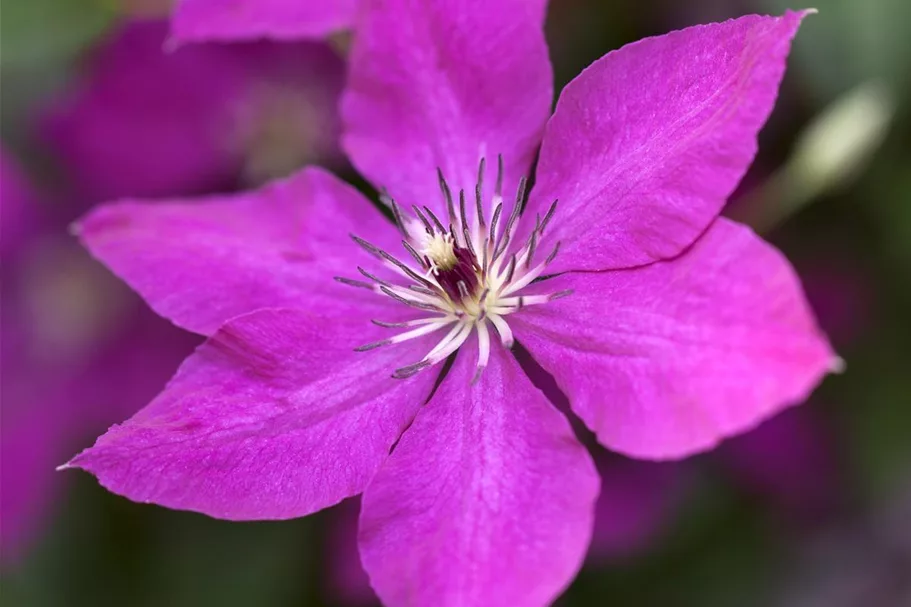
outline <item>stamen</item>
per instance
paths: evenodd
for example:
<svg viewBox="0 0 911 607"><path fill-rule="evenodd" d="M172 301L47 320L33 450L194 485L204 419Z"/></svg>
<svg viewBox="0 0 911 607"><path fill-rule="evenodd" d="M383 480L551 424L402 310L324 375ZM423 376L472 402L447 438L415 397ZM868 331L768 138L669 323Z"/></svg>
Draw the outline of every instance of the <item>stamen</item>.
<svg viewBox="0 0 911 607"><path fill-rule="evenodd" d="M466 199L464 190L460 190L459 199L459 206L460 216L463 228L467 228L468 224L466 208Z"/></svg>
<svg viewBox="0 0 911 607"><path fill-rule="evenodd" d="M439 317L427 317L401 322L386 322L374 319L371 320L372 323L378 326L386 328L401 328L441 322L447 321L451 322L457 320L455 316L451 315Z"/></svg>
<svg viewBox="0 0 911 607"><path fill-rule="evenodd" d="M429 323L416 329L395 335L394 337L355 348L357 352L366 351L387 345L390 345L406 341L432 333L441 329L449 324L448 322L437 322L435 323Z"/></svg>
<svg viewBox="0 0 911 607"><path fill-rule="evenodd" d="M485 322L476 323L478 335L478 340L479 354L476 372L472 380L472 384L476 383L480 378L488 363L490 350L490 342L489 333Z"/></svg>
<svg viewBox="0 0 911 607"><path fill-rule="evenodd" d="M362 352L367 351L381 347L392 343L391 339L387 339L380 341L371 343L361 346L355 348L354 351L358 352Z"/></svg>
<svg viewBox="0 0 911 607"><path fill-rule="evenodd" d="M504 284L508 284L512 281L514 273L516 268L517 262L517 258L515 254L511 256L504 281Z"/></svg>
<svg viewBox="0 0 911 607"><path fill-rule="evenodd" d="M558 241L550 255L547 257L544 263L545 265L549 265L557 256L561 245L561 241Z"/></svg>
<svg viewBox="0 0 911 607"><path fill-rule="evenodd" d="M486 162L485 158L482 157L480 161L477 181L475 190L476 198L476 209L478 222L481 229L485 228L485 223L482 205L483 189L483 184Z"/></svg>
<svg viewBox="0 0 911 607"><path fill-rule="evenodd" d="M374 290L373 285L365 282L347 278L337 276L332 278L338 282L350 286L359 288L363 288L367 289Z"/></svg>
<svg viewBox="0 0 911 607"><path fill-rule="evenodd" d="M417 263L420 266L425 269L429 269L430 265L427 262L426 257L422 258L413 247L407 240L403 240L402 245Z"/></svg>
<svg viewBox="0 0 911 607"><path fill-rule="evenodd" d="M502 191L504 176L504 164L502 155L498 153L497 162L498 162L496 183L494 193L494 203L499 204L502 200Z"/></svg>
<svg viewBox="0 0 911 607"><path fill-rule="evenodd" d="M429 288L437 287L433 283L418 274L406 265L385 251L354 235L350 235L354 240L366 250L376 257L386 261L405 275L415 281L420 283Z"/></svg>
<svg viewBox="0 0 911 607"><path fill-rule="evenodd" d="M490 245L492 245L496 236L497 229L503 207L502 202L496 205L491 222L490 228L489 241Z"/></svg>
<svg viewBox="0 0 911 607"><path fill-rule="evenodd" d="M420 361L394 370L392 377L406 378L442 361L460 348L476 329L478 336L478 360L473 382L477 382L489 362L492 330L496 331L503 346L511 348L515 338L505 316L518 312L525 306L542 304L572 294L569 290L546 294L523 295L523 289L540 278L559 251L561 243L557 243L544 261L536 261L537 250L556 212L558 201L554 201L543 215L535 215L533 226L526 230L527 240L517 251L519 230L517 225L524 212L528 193L528 181L524 176L518 180L514 205L505 218L502 194L505 171L503 157L497 154L497 175L490 206L485 208L486 158L480 158L474 193L474 215L469 216L466 189L459 189L458 210L452 191L441 170L437 168L437 178L449 220L445 224L431 207L414 205L412 217L383 189L380 200L392 209L397 227L405 235L402 245L410 257L402 261L380 248L352 234L352 239L363 249L408 281L381 278L361 267L356 268L369 282L340 277L334 278L343 284L373 290L409 307L427 312L419 318L396 322L370 320L376 326L405 330L391 337L358 347L356 351L367 351L417 338L447 328L446 334Z"/></svg>
<svg viewBox="0 0 911 607"><path fill-rule="evenodd" d="M382 259L382 256L379 249L370 243L360 238L353 234L348 234L352 239L367 252L377 258Z"/></svg>
<svg viewBox="0 0 911 607"><path fill-rule="evenodd" d="M406 379L413 376L425 368L430 367L431 363L426 361L422 361L411 365L397 369L392 375L393 378L398 379Z"/></svg>
<svg viewBox="0 0 911 607"><path fill-rule="evenodd" d="M502 345L508 349L512 348L514 344L514 338L511 329L506 321L502 316L496 315L490 315L489 319L496 329L500 337Z"/></svg>
<svg viewBox="0 0 911 607"><path fill-rule="evenodd" d="M392 210L393 215L396 225L402 234L406 237L410 237L402 210L392 197L388 193L384 188L380 194L380 201L385 205Z"/></svg>
<svg viewBox="0 0 911 607"><path fill-rule="evenodd" d="M440 168L438 166L437 170L437 174L440 188L445 200L449 216L450 225L456 222L456 215L453 200L453 196Z"/></svg>
<svg viewBox="0 0 911 607"><path fill-rule="evenodd" d="M529 269L536 249L537 241L537 237L538 231L533 231L529 241L528 250L525 261L525 268Z"/></svg>
<svg viewBox="0 0 911 607"><path fill-rule="evenodd" d="M538 230L542 234L555 213L557 208L558 200L554 200L554 201L548 210Z"/></svg>
<svg viewBox="0 0 911 607"><path fill-rule="evenodd" d="M434 232L433 228L427 218L423 214L417 205L412 205L413 210L418 218L424 226L427 233L432 236Z"/></svg>
<svg viewBox="0 0 911 607"><path fill-rule="evenodd" d="M447 232L446 228L443 225L440 221L427 206L423 206L424 210L433 222L439 233L443 234Z"/></svg>
<svg viewBox="0 0 911 607"><path fill-rule="evenodd" d="M396 293L389 288L381 285L380 290L393 299L411 307L427 310L442 311L444 310L436 305L416 300L408 299Z"/></svg>

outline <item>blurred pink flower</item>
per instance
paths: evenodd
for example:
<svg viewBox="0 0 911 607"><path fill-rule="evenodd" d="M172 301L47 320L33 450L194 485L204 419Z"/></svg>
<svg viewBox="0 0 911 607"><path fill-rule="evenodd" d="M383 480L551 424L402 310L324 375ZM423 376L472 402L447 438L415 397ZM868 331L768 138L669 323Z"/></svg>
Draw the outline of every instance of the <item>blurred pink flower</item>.
<svg viewBox="0 0 911 607"><path fill-rule="evenodd" d="M330 34L352 28L361 0L177 0L172 20L171 31L176 42L228 41L267 38L278 40L293 40L323 38Z"/></svg>
<svg viewBox="0 0 911 607"><path fill-rule="evenodd" d="M509 351L515 336L548 372L601 443L621 453L646 459L678 458L707 449L806 397L837 360L812 318L793 270L779 253L746 228L716 216L756 153L756 135L773 107L789 47L804 13L742 18L643 40L600 58L565 88L551 117L552 77L537 4L518 0L472 2L387 0L365 6L356 32L344 100L345 148L362 174L379 187L397 225L388 222L355 190L315 167L256 191L191 203L179 199L151 204L128 200L98 209L80 222L81 237L90 250L175 324L209 337L152 403L67 464L92 472L107 489L133 499L233 520L290 518L309 514L364 491L359 533L360 555L376 592L387 605L501 604L540 605L552 601L575 575L589 547L599 482L594 463L564 417L532 383ZM527 197L524 177L540 149L535 185ZM409 256L406 264L386 252L402 243ZM444 359L460 350L444 378L438 374ZM393 198L414 204L408 216ZM364 280L338 276L356 268Z"/></svg>
<svg viewBox="0 0 911 607"><path fill-rule="evenodd" d="M155 196L201 194L286 175L305 164L336 164L342 159L338 147L339 127L336 108L343 81L344 63L330 47L317 43L280 44L264 42L229 45L200 45L166 52L163 48L168 25L160 21L136 21L123 24L90 58L86 75L42 114L40 127L46 140L59 157L68 176L90 202L126 196Z"/></svg>
<svg viewBox="0 0 911 607"><path fill-rule="evenodd" d="M784 412L753 430L731 440L720 448L716 456L730 472L732 480L742 487L770 502L781 512L805 520L834 514L838 492L838 461L833 439L823 419L810 407L802 407Z"/></svg>
<svg viewBox="0 0 911 607"><path fill-rule="evenodd" d="M819 246L810 254L797 258L797 266L801 269L807 297L823 329L829 334L836 345L847 345L861 338L866 330L870 328L874 317L874 289L868 274L858 262L837 251L837 247Z"/></svg>
<svg viewBox="0 0 911 607"><path fill-rule="evenodd" d="M52 502L64 479L55 469L61 458L83 438L134 412L158 390L180 360L189 353L197 340L154 315L110 275L100 270L67 232L64 223L51 214L54 205L39 206L39 200L12 159L0 151L0 182L3 218L2 302L0 306L2 397L0 496L0 548L4 566L12 565L21 558L51 511Z"/></svg>

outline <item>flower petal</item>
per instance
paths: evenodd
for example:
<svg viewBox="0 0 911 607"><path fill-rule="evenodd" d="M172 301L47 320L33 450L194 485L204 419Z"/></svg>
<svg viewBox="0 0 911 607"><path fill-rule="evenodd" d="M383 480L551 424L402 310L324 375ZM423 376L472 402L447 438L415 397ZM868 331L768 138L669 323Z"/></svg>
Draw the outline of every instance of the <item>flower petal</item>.
<svg viewBox="0 0 911 607"><path fill-rule="evenodd" d="M489 192L493 189L497 153L503 155L505 166L504 192L513 197L519 175L527 175L549 113L552 97L552 74L542 28L543 3L511 0L490 3L483 0L382 0L370 3L361 16L350 60L349 82L342 102L343 144L356 167L377 186L384 187L405 205L427 205L445 214L436 172L439 166L456 195L463 188L472 200L481 157L487 157Z"/></svg>
<svg viewBox="0 0 911 607"><path fill-rule="evenodd" d="M259 310L230 321L190 357L164 391L152 403L129 420L114 428L66 465L92 472L108 490L140 502L152 502L171 508L192 510L231 520L283 519L307 515L362 491L428 395L436 377L428 372L406 382L391 379L391 370L424 352L428 344L414 342L361 354L352 349L383 330L359 319L318 318L298 310Z"/></svg>
<svg viewBox="0 0 911 607"><path fill-rule="evenodd" d="M235 195L212 197L198 202L177 200L151 204L129 201L103 206L92 212L77 226L82 241L92 253L145 298L156 311L186 329L209 335L229 318L264 307L315 307L325 300L356 299L358 304L383 301L368 291L335 284L332 280L333 273L354 271L357 264L372 260L347 237L351 231L384 247L398 243L397 231L357 191L318 168L309 168L288 179L272 183L259 190ZM362 293L370 300L357 299Z"/></svg>
<svg viewBox="0 0 911 607"><path fill-rule="evenodd" d="M364 494L359 541L362 559L372 584L385 605L498 605L525 606L549 604L565 588L580 566L591 535L598 479L592 460L572 432L567 421L526 378L514 358L497 345L491 353L490 364L478 382L471 385L478 350L469 348L459 354L450 373L409 429Z"/></svg>
<svg viewBox="0 0 911 607"><path fill-rule="evenodd" d="M672 257L692 243L717 215L750 164L757 150L756 136L773 108L791 41L805 13L790 12L781 17L749 16L723 23L694 27L630 44L597 60L564 89L546 131L537 170L537 182L528 204L528 215L544 214L555 198L561 202L549 237L563 245L551 271L619 269Z"/></svg>
<svg viewBox="0 0 911 607"><path fill-rule="evenodd" d="M179 42L229 41L263 38L283 40L318 38L352 27L361 0L302 1L298 0L179 0L172 19L171 29L174 39Z"/></svg>
<svg viewBox="0 0 911 607"><path fill-rule="evenodd" d="M839 361L816 326L795 274L781 254L745 227L719 218L704 236L681 257L632 270L585 274L566 274L537 284L548 292L574 289L573 295L522 312L510 320L516 335L541 365L553 374L575 411L606 446L631 456L647 458L676 458L713 447L720 439L745 431L785 407L802 401L827 372L834 369Z"/></svg>

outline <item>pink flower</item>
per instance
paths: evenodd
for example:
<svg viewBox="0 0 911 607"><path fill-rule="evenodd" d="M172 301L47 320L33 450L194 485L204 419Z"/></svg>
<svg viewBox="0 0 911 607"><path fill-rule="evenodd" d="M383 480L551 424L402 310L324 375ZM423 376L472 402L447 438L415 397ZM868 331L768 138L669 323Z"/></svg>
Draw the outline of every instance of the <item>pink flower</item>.
<svg viewBox="0 0 911 607"><path fill-rule="evenodd" d="M177 0L171 26L173 38L179 42L226 41L245 39L268 38L279 40L293 40L319 38L350 28L356 16L361 0Z"/></svg>
<svg viewBox="0 0 911 607"><path fill-rule="evenodd" d="M136 297L90 259L67 235L64 222L56 216L62 205L42 203L14 161L0 149L0 203L2 207L2 305L0 309L0 374L2 378L2 398L0 496L0 552L4 566L13 565L27 552L65 479L53 471L57 462L81 440L140 408L164 382L174 367L190 351L197 337L178 331L147 310Z"/></svg>
<svg viewBox="0 0 911 607"><path fill-rule="evenodd" d="M178 200L152 205L130 200L98 209L79 224L82 238L93 254L136 289L160 315L209 337L151 404L66 465L91 471L110 490L130 498L233 520L301 517L363 492L359 539L362 562L380 599L388 605L541 605L552 601L573 578L588 548L599 484L595 466L565 418L529 380L508 350L519 339L568 397L573 410L608 448L642 459L678 458L707 449L806 397L837 360L808 310L797 278L783 256L744 227L716 216L755 155L757 133L773 107L790 42L804 14L743 18L640 41L599 59L564 89L551 118L552 79L539 11L524 0L490 2L385 0L364 8L355 38L343 108L346 147L353 164L378 187L397 224L374 212L358 192L316 167L254 192L191 203ZM540 147L534 185L527 197L524 179ZM442 362L459 351L447 372Z"/></svg>
<svg viewBox="0 0 911 607"><path fill-rule="evenodd" d="M134 21L121 25L92 55L85 75L43 112L40 118L42 134L59 159L82 198L94 202L127 196L149 197L198 194L235 188L239 181L258 184L269 178L284 177L305 164L339 164L337 105L344 74L344 63L329 46L318 43L277 44L268 42L195 46L164 52L166 21Z"/></svg>

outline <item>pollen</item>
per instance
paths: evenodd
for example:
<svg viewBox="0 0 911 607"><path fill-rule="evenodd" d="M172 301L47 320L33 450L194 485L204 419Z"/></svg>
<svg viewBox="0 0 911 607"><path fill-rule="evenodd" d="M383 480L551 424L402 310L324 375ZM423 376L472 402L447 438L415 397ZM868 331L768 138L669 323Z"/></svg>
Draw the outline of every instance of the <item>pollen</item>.
<svg viewBox="0 0 911 607"><path fill-rule="evenodd" d="M422 249L423 254L427 257L434 270L443 272L451 270L457 265L458 261L455 252L455 246L454 239L448 234L435 234L427 236L426 243Z"/></svg>
<svg viewBox="0 0 911 607"><path fill-rule="evenodd" d="M404 330L386 339L359 347L360 352L399 343L444 330L446 334L421 360L393 371L393 377L403 379L441 362L459 349L473 333L477 334L479 352L475 380L482 374L489 358L491 334L496 335L506 348L512 347L514 340L507 318L528 306L543 304L571 293L567 292L523 294L523 290L541 278L559 251L560 243L556 242L550 254L541 260L538 248L558 204L555 200L543 218L538 216L523 241L516 238L526 195L526 179L520 179L515 198L507 218L502 195L503 163L501 156L498 160L496 185L489 201L484 198L485 160L480 161L473 203L469 204L464 190L459 192L457 204L444 175L438 169L438 179L447 214L445 223L428 207L412 206L413 216L385 193L380 198L391 210L403 238L402 245L408 255L405 262L353 234L353 241L400 276L400 282L380 278L360 267L358 271L367 281L336 277L342 284L369 289L415 310L415 318L405 322L371 321L378 326Z"/></svg>

